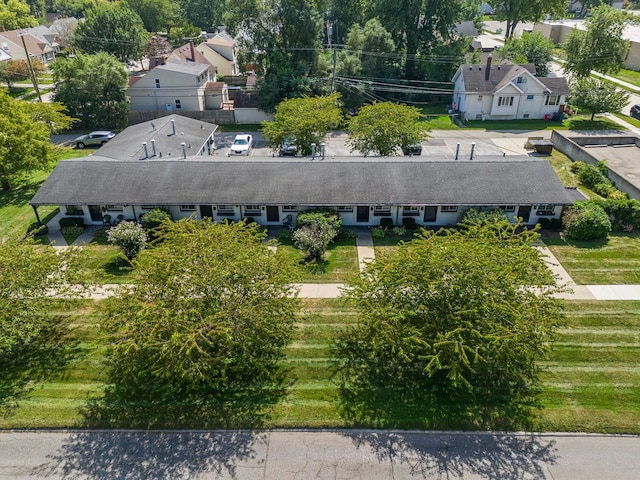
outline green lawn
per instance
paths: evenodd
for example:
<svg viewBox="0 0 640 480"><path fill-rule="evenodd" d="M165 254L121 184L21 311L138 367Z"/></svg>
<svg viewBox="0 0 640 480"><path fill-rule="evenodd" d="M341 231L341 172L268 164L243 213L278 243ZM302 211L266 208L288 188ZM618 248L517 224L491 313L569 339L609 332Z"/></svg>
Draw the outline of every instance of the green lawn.
<svg viewBox="0 0 640 480"><path fill-rule="evenodd" d="M632 70L625 69L621 69L620 71L615 74L612 74L611 76L618 79L634 85L640 88L640 72Z"/></svg>
<svg viewBox="0 0 640 480"><path fill-rule="evenodd" d="M290 241L281 241L278 245L278 249L284 252L288 261L298 265L300 272L300 276L299 281L306 283L343 283L349 275L358 271L358 260L355 239L339 239L331 244L325 255L323 262L313 262L309 263L304 261L301 251L294 247Z"/></svg>
<svg viewBox="0 0 640 480"><path fill-rule="evenodd" d="M577 284L640 284L640 234L634 233L611 233L608 239L604 240L583 242L579 241L568 241L557 236L544 238L545 243Z"/></svg>
<svg viewBox="0 0 640 480"><path fill-rule="evenodd" d="M543 390L541 398L543 407L535 424L537 429L545 431L571 431L639 434L640 430L640 342L640 302L602 301L595 302L571 301L567 303L567 325L561 330L554 348L547 361L543 362Z"/></svg>
<svg viewBox="0 0 640 480"><path fill-rule="evenodd" d="M561 122L547 121L534 119L528 120L513 120L508 122L495 120L489 120L483 121L477 120L464 122L465 128L493 130L530 130L532 131L541 130L616 130L621 129L620 125L606 118L596 116L592 122L589 115L576 115L571 117L566 118Z"/></svg>

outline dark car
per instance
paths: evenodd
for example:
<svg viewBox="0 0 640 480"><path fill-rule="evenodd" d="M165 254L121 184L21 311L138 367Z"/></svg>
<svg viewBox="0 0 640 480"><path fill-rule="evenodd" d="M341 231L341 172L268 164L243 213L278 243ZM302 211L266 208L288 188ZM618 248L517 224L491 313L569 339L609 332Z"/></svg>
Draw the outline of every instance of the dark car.
<svg viewBox="0 0 640 480"><path fill-rule="evenodd" d="M74 140L75 148L82 149L88 146L99 146L103 145L116 135L112 132L108 131L95 131L88 134L79 137Z"/></svg>
<svg viewBox="0 0 640 480"><path fill-rule="evenodd" d="M406 145L402 146L402 151L404 155L412 156L415 155L421 155L422 151L422 144L420 143L416 143L414 144Z"/></svg>
<svg viewBox="0 0 640 480"><path fill-rule="evenodd" d="M630 116L633 118L640 120L640 104L639 104L631 107L630 112Z"/></svg>
<svg viewBox="0 0 640 480"><path fill-rule="evenodd" d="M279 156L297 156L298 148L296 144L295 139L291 137L286 137L283 141L279 149Z"/></svg>

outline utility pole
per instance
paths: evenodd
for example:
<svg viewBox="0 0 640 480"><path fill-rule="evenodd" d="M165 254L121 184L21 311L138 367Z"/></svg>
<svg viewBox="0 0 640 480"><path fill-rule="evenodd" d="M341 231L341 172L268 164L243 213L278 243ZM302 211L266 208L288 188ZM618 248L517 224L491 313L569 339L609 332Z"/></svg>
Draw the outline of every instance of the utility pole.
<svg viewBox="0 0 640 480"><path fill-rule="evenodd" d="M29 73L35 90L39 100L42 103L41 95L37 84L37 80L32 66L30 56L26 46L26 43L24 37L25 33L20 33L18 34L21 38L26 57Z"/></svg>
<svg viewBox="0 0 640 480"><path fill-rule="evenodd" d="M336 75L337 61L336 52L336 48L332 44L332 40L333 26L330 20L327 20L327 27L328 47L332 49L332 74L331 93L335 92Z"/></svg>

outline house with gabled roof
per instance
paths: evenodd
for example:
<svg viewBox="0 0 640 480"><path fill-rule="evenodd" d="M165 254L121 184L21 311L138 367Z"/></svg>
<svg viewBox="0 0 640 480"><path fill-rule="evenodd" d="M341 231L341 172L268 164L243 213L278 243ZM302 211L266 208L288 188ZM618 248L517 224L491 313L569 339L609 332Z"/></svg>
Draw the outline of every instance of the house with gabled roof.
<svg viewBox="0 0 640 480"><path fill-rule="evenodd" d="M183 111L204 111L206 106L205 95L206 85L210 82L215 81L215 70L208 64L175 60L155 67L144 75L130 79L129 86L126 93L130 100L132 111L178 112Z"/></svg>
<svg viewBox="0 0 640 480"><path fill-rule="evenodd" d="M565 77L536 77L534 64L517 65L507 61L494 65L489 55L486 64L464 64L459 67L452 80L454 84L453 99L454 110L466 120L503 120L526 119L548 119L556 118L565 110L566 98L569 92Z"/></svg>
<svg viewBox="0 0 640 480"><path fill-rule="evenodd" d="M224 31L218 33L213 37L201 43L196 47L197 51L201 54L212 64L216 67L218 73L227 76L235 76L240 74L237 62L236 51L236 41Z"/></svg>
<svg viewBox="0 0 640 480"><path fill-rule="evenodd" d="M13 60L27 60L25 49L28 53L30 58L36 58L46 65L55 59L55 54L58 48L57 45L51 46L45 39L28 32L29 29L19 29L21 30L0 31L0 48L10 55Z"/></svg>
<svg viewBox="0 0 640 480"><path fill-rule="evenodd" d="M172 115L129 127L89 157L60 161L30 202L36 212L40 205L55 205L68 215L81 216L86 224L102 225L103 217L139 220L141 214L160 206L171 211L174 218L211 218L215 221L251 219L265 226L295 224L298 213L308 209L331 208L337 210L346 226L378 226L383 218L400 225L409 217L425 228L455 224L460 214L470 208L488 209L501 208L510 218L521 217L527 225L533 225L543 218L558 219L564 206L573 204L578 193L563 186L547 160L528 156L488 156L459 160L437 156L391 157L297 157L285 159L252 155L231 160L225 156L212 156L215 125Z"/></svg>

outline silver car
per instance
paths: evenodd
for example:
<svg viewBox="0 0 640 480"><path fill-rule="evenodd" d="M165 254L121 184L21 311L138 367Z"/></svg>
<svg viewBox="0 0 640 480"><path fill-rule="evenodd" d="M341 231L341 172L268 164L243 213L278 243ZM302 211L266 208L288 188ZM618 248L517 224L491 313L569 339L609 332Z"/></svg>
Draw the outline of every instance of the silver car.
<svg viewBox="0 0 640 480"><path fill-rule="evenodd" d="M88 146L99 146L103 145L108 141L116 135L110 131L95 131L88 134L79 137L74 140L75 148L82 149Z"/></svg>

